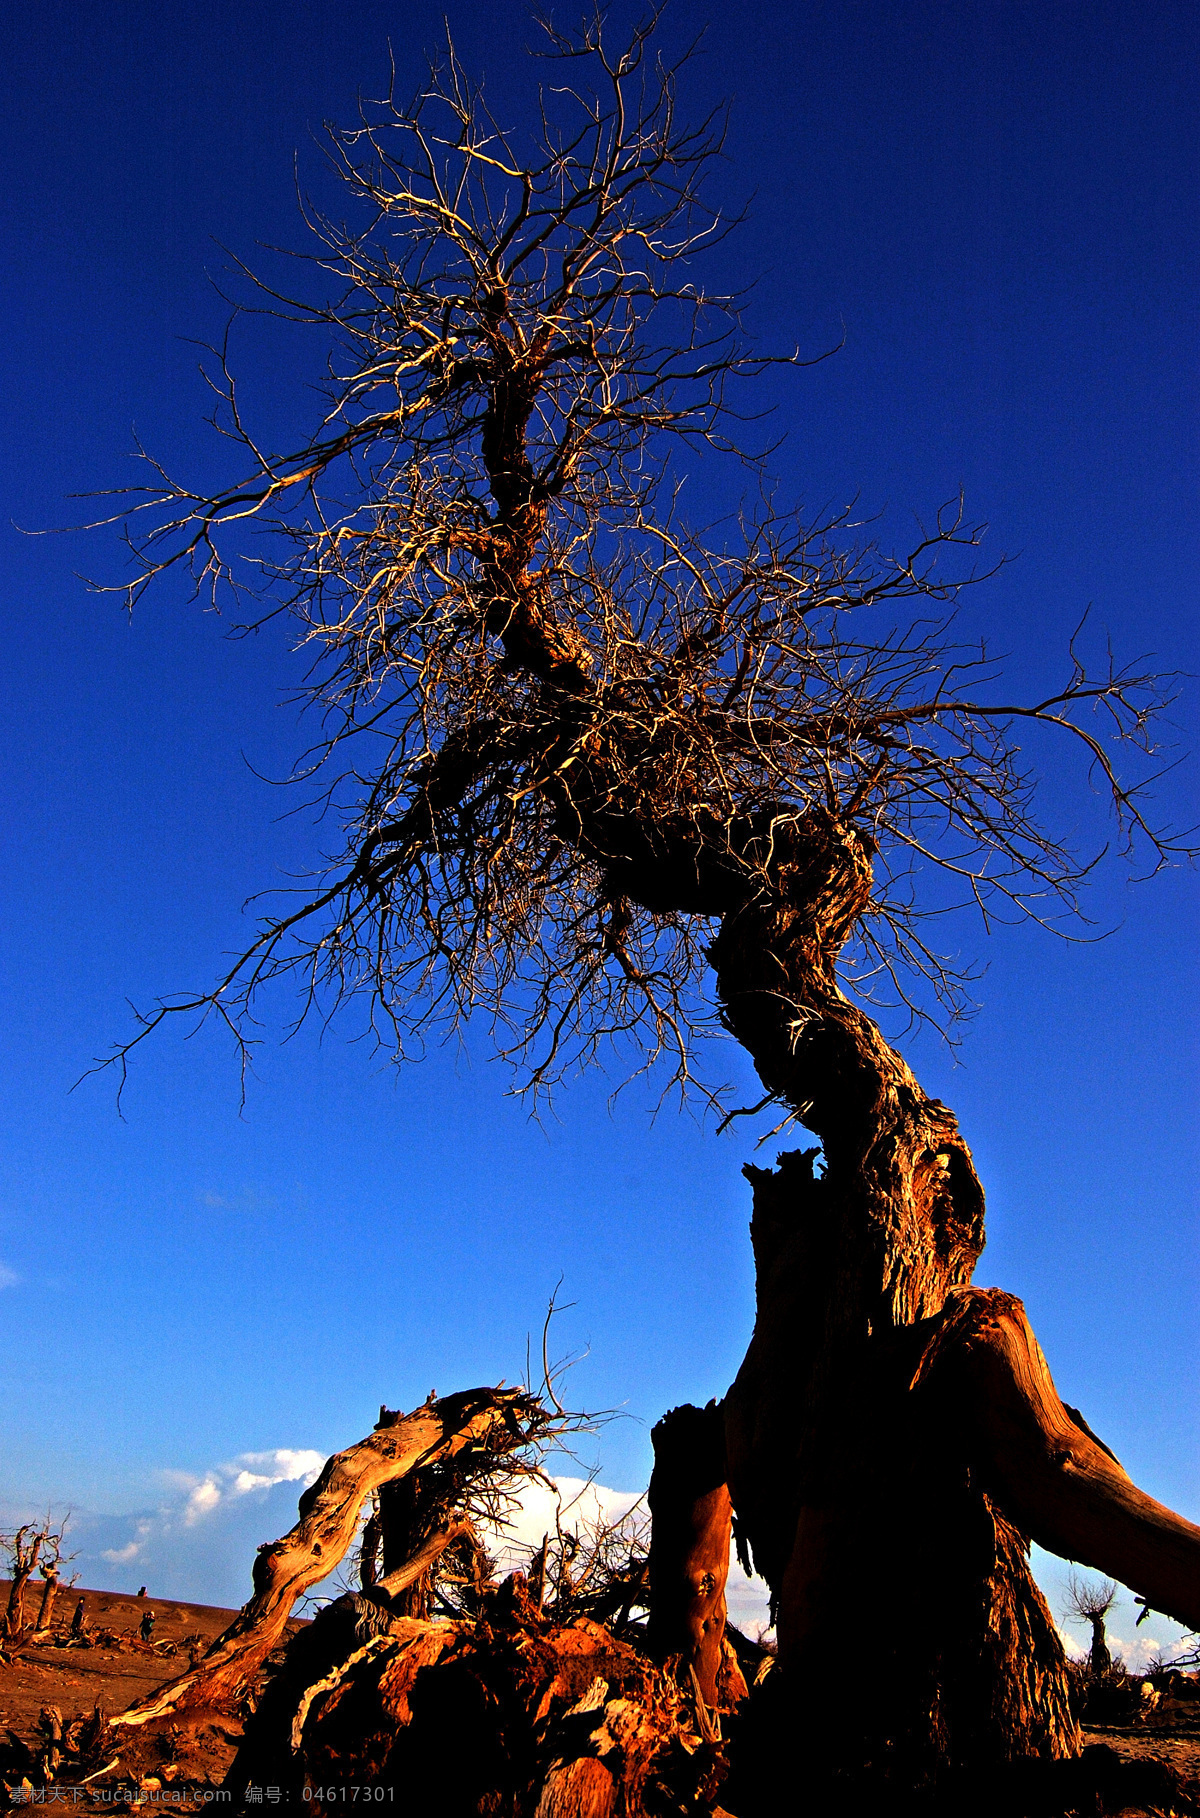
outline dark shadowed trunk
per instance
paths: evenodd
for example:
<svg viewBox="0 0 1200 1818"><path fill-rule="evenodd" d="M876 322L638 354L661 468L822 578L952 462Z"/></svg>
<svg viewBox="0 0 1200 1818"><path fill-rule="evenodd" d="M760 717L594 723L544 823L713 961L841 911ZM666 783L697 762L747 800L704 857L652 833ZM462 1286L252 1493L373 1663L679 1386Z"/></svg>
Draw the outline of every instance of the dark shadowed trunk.
<svg viewBox="0 0 1200 1818"><path fill-rule="evenodd" d="M750 1051L762 1078L822 1140L824 1169L816 1170L817 1149L782 1155L775 1171L751 1169L758 1311L752 1343L725 1404L729 1482L738 1519L777 1603L780 1662L809 1758L923 1779L948 1764L1070 1754L1078 1748L1062 1644L1027 1563L1028 1536L1117 1574L1189 1622L1200 1608L1200 1532L1141 1494L1075 1411L1063 1408L1018 1301L967 1287L983 1242L983 1193L952 1113L925 1093L870 1020L837 990L833 961L870 888L867 842L814 816L796 826L775 901L727 915L711 953L728 1026Z"/></svg>
<svg viewBox="0 0 1200 1818"><path fill-rule="evenodd" d="M729 1708L746 1694L745 1682L725 1636L727 1611L725 1594L729 1568L732 1519L721 1411L713 1403L703 1410L690 1406L678 1407L658 1422L652 1432L655 1460L648 1498L653 1523L649 1565L650 1612L649 1635L652 1652L659 1661L671 1664L686 1691L689 1679L706 1712Z"/></svg>
<svg viewBox="0 0 1200 1818"><path fill-rule="evenodd" d="M1112 1666L1112 1657L1106 1641L1105 1620L1103 1616L1091 1617L1092 1638L1089 1656L1089 1670L1094 1677L1102 1677L1110 1671Z"/></svg>

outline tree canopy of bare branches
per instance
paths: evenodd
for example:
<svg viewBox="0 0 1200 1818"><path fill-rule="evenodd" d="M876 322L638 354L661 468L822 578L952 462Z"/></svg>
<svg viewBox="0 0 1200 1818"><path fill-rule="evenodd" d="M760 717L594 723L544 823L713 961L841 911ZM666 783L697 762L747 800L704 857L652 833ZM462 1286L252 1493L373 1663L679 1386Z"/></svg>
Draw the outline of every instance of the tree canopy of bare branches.
<svg viewBox="0 0 1200 1818"><path fill-rule="evenodd" d="M651 21L617 54L595 24L570 37L546 30L550 73L533 133L519 138L495 120L449 48L411 104L389 95L328 144L357 216L351 226L309 209L322 300L308 303L261 284L258 306L310 324L329 344L326 410L309 441L283 456L262 447L244 420L224 349L213 372L220 421L244 464L226 488L201 495L153 463L149 485L121 507L136 565L129 603L170 571L186 571L213 602L251 592L242 616L293 615L323 731L297 771L342 830L328 873L264 916L257 937L210 991L162 1001L115 1060L173 1012L216 1012L244 1043L258 988L280 974L297 975L320 1008L364 994L377 1032L399 1055L481 1013L537 1093L614 1043L691 1079L697 1043L716 1023L703 975L721 916L773 893L799 824L852 828L875 860L872 888L847 929L841 972L864 994L889 977L910 1006L957 1003L962 983L934 951L919 916L963 900L989 915L1069 916L1096 854L1072 852L1037 820L1027 734L1055 734L1073 748L1111 809L1116 844L1154 869L1182 846L1147 821L1141 792L1151 772L1162 681L1139 664L1087 663L1082 632L1042 698L1013 699L987 646L965 641L954 625L961 588L986 577L976 557L982 531L952 502L903 551L887 552L845 511L811 519L778 504L762 458L746 453L757 381L801 359L758 352L745 329L745 299L705 287L705 256L735 224L709 202L706 181L723 148L723 115L686 125L675 103L680 68L654 55ZM697 452L742 463L743 506L708 534L688 522L683 467Z"/></svg>

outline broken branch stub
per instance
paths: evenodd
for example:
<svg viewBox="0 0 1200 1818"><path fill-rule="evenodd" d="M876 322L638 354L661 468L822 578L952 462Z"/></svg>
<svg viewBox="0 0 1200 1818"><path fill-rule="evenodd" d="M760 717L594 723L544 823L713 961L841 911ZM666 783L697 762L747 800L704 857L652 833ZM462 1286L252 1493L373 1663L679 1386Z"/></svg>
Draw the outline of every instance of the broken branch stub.
<svg viewBox="0 0 1200 1818"><path fill-rule="evenodd" d="M236 1704L282 1636L297 1597L332 1573L352 1544L363 1502L380 1485L471 1447L506 1452L528 1440L541 1412L539 1403L522 1391L482 1388L435 1400L382 1428L328 1460L316 1482L300 1498L298 1523L282 1538L260 1549L253 1568L254 1595L194 1669L165 1685L112 1720L115 1725L141 1725L182 1707L217 1708Z"/></svg>
<svg viewBox="0 0 1200 1818"><path fill-rule="evenodd" d="M363 1595L387 1607L427 1572L446 1551L462 1540L475 1538L475 1524L468 1519L456 1519L448 1512L435 1531L425 1538L410 1558L392 1572L364 1588Z"/></svg>
<svg viewBox="0 0 1200 1818"><path fill-rule="evenodd" d="M652 1519L649 1561L650 1605L649 1640L659 1662L675 1661L683 1683L690 1678L701 1705L712 1711L744 1695L746 1687L725 1640L727 1583L732 1523L732 1505L726 1478L723 1414L714 1402L702 1410L688 1404L670 1411L652 1430L655 1459L648 1495ZM703 1725L706 1715L698 1707L697 1718Z"/></svg>

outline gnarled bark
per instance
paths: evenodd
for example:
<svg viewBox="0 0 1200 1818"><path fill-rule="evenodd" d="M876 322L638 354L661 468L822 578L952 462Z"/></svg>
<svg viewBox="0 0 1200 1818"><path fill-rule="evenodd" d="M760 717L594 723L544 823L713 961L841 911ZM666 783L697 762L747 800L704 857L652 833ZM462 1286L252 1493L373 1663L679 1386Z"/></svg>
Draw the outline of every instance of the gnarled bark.
<svg viewBox="0 0 1200 1818"><path fill-rule="evenodd" d="M776 1451L780 1506L751 1532L756 1559L776 1594L781 1673L772 1688L777 1737L802 1754L816 1780L862 1775L912 1786L930 1782L956 1766L999 1764L1026 1756L1063 1757L1078 1749L1063 1652L1054 1622L1029 1571L1024 1538L979 1479L969 1423L948 1420L944 1405L912 1388L920 1363L942 1322L935 1316L906 1328L886 1328L842 1353L843 1369L799 1458L793 1449L796 1420L780 1427ZM762 1175L756 1194L756 1238L771 1324L760 1322L773 1343L753 1364L785 1370L791 1357L806 1355L802 1285L815 1297L822 1281L804 1273L805 1243L773 1253L767 1237L784 1210L775 1197L786 1191L819 1193L810 1155L789 1157L779 1175ZM748 1498L738 1515L747 1525L767 1504ZM729 1397L733 1431L744 1376ZM806 1383L796 1371L797 1402Z"/></svg>
<svg viewBox="0 0 1200 1818"><path fill-rule="evenodd" d="M39 1633L50 1627L53 1607L59 1586L59 1571L46 1569L44 1573L43 1588L35 1628Z"/></svg>
<svg viewBox="0 0 1200 1818"><path fill-rule="evenodd" d="M540 1611L521 1574L486 1592L476 1619L453 1624L392 1617L385 1631L362 1643L348 1607L333 1606L290 1643L287 1657L247 1727L245 1741L226 1784L237 1797L250 1784L275 1783L296 1806L314 1785L345 1784L391 1792L397 1809L446 1818L477 1818L481 1812L519 1813L532 1818L632 1818L648 1812L707 1813L725 1764L719 1745L697 1733L693 1695L637 1649L587 1618L564 1623Z"/></svg>
<svg viewBox="0 0 1200 1818"><path fill-rule="evenodd" d="M377 1513L364 1530L362 1556L364 1584L374 1580L372 1595L383 1594L394 1613L422 1621L431 1614L430 1570L440 1556L456 1543L475 1537L471 1521L455 1513L453 1486L446 1483L444 1470L413 1470L380 1486ZM378 1427L392 1426L405 1418L402 1413L381 1407Z"/></svg>

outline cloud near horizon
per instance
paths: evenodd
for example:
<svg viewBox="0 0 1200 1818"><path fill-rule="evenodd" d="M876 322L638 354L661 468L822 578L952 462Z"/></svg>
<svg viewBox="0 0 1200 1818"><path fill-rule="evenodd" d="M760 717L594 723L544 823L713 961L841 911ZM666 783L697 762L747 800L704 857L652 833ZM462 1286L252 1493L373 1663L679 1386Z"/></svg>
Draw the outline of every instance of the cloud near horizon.
<svg viewBox="0 0 1200 1818"><path fill-rule="evenodd" d="M294 1525L297 1494L317 1479L326 1455L312 1448L284 1447L244 1453L200 1473L163 1468L157 1475L163 1494L158 1506L110 1516L77 1509L72 1516L72 1534L77 1544L76 1564L83 1583L94 1589L133 1590L142 1579L163 1597L227 1607L239 1605L249 1593L250 1571L257 1546Z"/></svg>
<svg viewBox="0 0 1200 1818"><path fill-rule="evenodd" d="M531 1550L540 1545L544 1535L554 1536L557 1516L565 1529L588 1530L599 1524L629 1523L631 1527L649 1520L645 1492L616 1491L589 1479L559 1476L554 1479L555 1490L531 1480L523 1486L519 1505L505 1531L487 1540L502 1573L522 1568ZM748 1577L735 1558L731 1560L726 1594L730 1622L754 1639L769 1623L769 1594L762 1580Z"/></svg>
<svg viewBox="0 0 1200 1818"><path fill-rule="evenodd" d="M281 1483L301 1483L305 1489L314 1482L325 1462L325 1455L310 1448L276 1448L265 1452L243 1453L232 1463L215 1467L199 1478L180 1472L163 1472L163 1478L188 1492L181 1515L184 1525L191 1527L209 1515L223 1502L259 1491L266 1491Z"/></svg>

